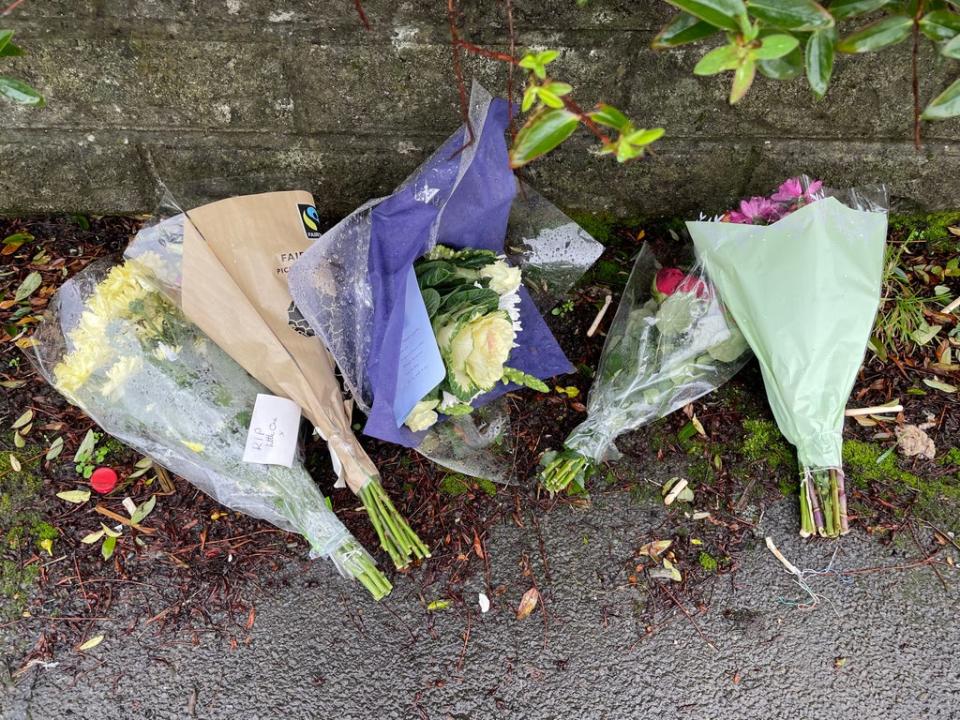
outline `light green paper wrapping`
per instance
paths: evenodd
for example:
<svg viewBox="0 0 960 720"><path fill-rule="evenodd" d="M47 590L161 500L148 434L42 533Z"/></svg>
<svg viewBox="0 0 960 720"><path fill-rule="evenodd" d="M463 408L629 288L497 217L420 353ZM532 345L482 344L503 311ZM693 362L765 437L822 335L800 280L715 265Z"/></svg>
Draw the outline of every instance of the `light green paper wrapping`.
<svg viewBox="0 0 960 720"><path fill-rule="evenodd" d="M797 449L801 466L808 468L841 468L843 413L864 355L880 300L887 221L886 213L851 209L832 197L807 205L771 226L708 222L687 222L698 254L714 284L759 361L769 401L780 430Z"/></svg>

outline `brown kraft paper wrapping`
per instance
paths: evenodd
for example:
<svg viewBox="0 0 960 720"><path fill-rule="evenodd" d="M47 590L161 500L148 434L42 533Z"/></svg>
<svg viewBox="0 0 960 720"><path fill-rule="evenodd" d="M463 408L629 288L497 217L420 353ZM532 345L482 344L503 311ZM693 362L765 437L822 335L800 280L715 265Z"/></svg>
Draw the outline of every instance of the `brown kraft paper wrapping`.
<svg viewBox="0 0 960 720"><path fill-rule="evenodd" d="M342 467L340 475L355 494L378 472L352 432L350 417L335 375L334 362L319 338L304 335L289 324L292 301L287 284L287 270L320 233L305 209L313 207L313 197L305 191L291 191L230 198L188 211L184 222L182 304L185 315L199 326L212 340L275 394L289 398L298 404L326 441Z"/></svg>

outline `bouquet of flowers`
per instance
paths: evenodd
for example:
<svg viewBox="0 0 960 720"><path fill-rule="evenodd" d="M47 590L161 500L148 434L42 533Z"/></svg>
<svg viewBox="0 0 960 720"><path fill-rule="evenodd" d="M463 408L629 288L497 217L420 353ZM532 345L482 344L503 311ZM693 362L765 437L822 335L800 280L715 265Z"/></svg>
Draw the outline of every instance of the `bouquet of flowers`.
<svg viewBox="0 0 960 720"><path fill-rule="evenodd" d="M562 451L545 453L541 481L550 492L559 492L572 484L582 490L600 462L619 457L614 442L618 436L668 414L710 392L731 378L750 357L745 339L723 307L700 264L687 271L674 267L660 267L649 247L645 244L636 260L605 342L596 377L587 401L588 418L567 437Z"/></svg>
<svg viewBox="0 0 960 720"><path fill-rule="evenodd" d="M474 409L472 404L479 396L492 390L499 382L523 385L544 392L550 390L540 379L506 365L522 329L519 310L521 279L521 269L508 264L505 257L498 257L493 251L468 249L456 250L443 245L437 245L414 265L419 288L444 365L445 375L442 381L414 406L403 422L413 432L425 431L439 420L438 412L451 416L469 415Z"/></svg>
<svg viewBox="0 0 960 720"><path fill-rule="evenodd" d="M379 473L352 431L349 405L345 405L331 356L294 310L286 279L290 266L319 234L312 195L301 190L231 198L177 214L141 231L127 249L125 255L150 268L154 284L235 361L276 394L296 402L327 443L338 478L359 497L383 547L399 569L414 559L429 557L429 550L394 506L380 482Z"/></svg>
<svg viewBox="0 0 960 720"><path fill-rule="evenodd" d="M802 472L800 495L801 535L835 536L849 532L842 460L842 431L845 406L864 356L880 301L887 222L885 193L882 188L828 193L820 183L797 177L784 183L772 197L753 197L717 220L687 223L698 253L727 307L759 361L770 405L781 432L797 449Z"/></svg>
<svg viewBox="0 0 960 720"><path fill-rule="evenodd" d="M104 430L178 474L226 506L270 522L283 529L305 536L313 556L328 556L344 576L358 579L378 601L392 589L369 555L329 509L325 499L299 461L289 467L243 462L248 427L257 395L265 390L162 296L152 289L145 268L131 261L111 268L97 262L64 284L51 303L52 309L37 331L34 360L40 372L66 398L89 414Z"/></svg>
<svg viewBox="0 0 960 720"><path fill-rule="evenodd" d="M504 481L511 463L498 461L494 449L506 425L503 416L491 418L492 401L518 385L544 389L541 380L573 369L540 315L597 259L603 248L572 221L529 188L521 192L509 166L505 134L508 123L507 105L474 85L469 121L389 197L368 203L318 239L291 267L288 283L297 308L332 353L357 404L368 413L365 434L419 450L441 464L464 473ZM535 296L523 283L524 275L536 277Z"/></svg>

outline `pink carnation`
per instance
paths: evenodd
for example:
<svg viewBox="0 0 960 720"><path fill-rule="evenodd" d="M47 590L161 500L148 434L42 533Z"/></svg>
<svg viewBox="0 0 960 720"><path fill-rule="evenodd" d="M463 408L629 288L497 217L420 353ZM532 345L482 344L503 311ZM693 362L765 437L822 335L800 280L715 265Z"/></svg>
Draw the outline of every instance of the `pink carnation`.
<svg viewBox="0 0 960 720"><path fill-rule="evenodd" d="M772 200L778 202L791 204L795 202L800 201L805 204L817 200L816 195L821 189L823 184L822 181L813 181L805 191L800 177L788 179L780 186L777 192L772 195Z"/></svg>
<svg viewBox="0 0 960 720"><path fill-rule="evenodd" d="M727 220L732 223L743 224L769 224L777 221L782 215L781 208L769 198L757 196L747 200L741 201L739 211L734 210L729 213Z"/></svg>

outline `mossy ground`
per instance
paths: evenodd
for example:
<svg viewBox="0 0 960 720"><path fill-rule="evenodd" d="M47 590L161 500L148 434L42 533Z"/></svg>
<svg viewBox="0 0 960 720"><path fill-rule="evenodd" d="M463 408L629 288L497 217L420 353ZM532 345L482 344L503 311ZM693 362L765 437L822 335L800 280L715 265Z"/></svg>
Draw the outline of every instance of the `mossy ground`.
<svg viewBox="0 0 960 720"><path fill-rule="evenodd" d="M8 619L19 615L26 605L34 586L38 573L38 564L24 564L24 559L39 550L39 542L46 539L55 540L59 535L57 529L44 520L42 515L37 509L37 497L43 490L43 480L38 474L39 459L28 461L24 459L43 455L43 449L29 445L15 451L22 468L18 473L11 466L11 449L0 451L0 531L2 535L2 546L0 552L0 618Z"/></svg>

